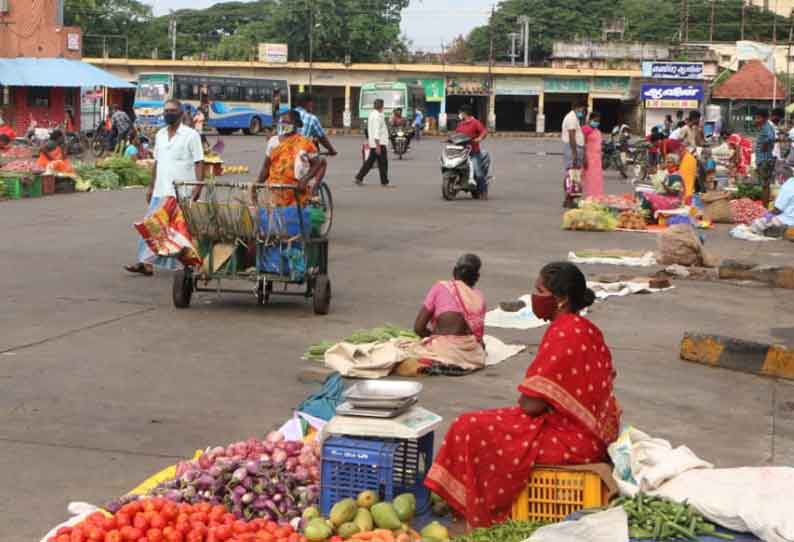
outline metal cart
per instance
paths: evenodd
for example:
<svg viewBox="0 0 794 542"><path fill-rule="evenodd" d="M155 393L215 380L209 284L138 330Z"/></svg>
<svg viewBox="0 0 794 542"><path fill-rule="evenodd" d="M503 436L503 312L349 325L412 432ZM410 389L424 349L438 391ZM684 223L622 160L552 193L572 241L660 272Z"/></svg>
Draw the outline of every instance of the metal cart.
<svg viewBox="0 0 794 542"><path fill-rule="evenodd" d="M273 294L312 298L314 313L321 315L329 314L332 285L328 275L328 237L321 234L313 235L311 221L307 215L308 208L300 205L297 186L226 182L174 182L177 198L188 227L204 261L200 268L186 267L175 274L173 284L173 303L178 308L189 308L192 292L252 293L260 305L265 305ZM272 204L273 195L282 191L295 191L295 206L281 207ZM254 289L237 289L224 287L223 283L230 280L254 282ZM202 199L194 202L189 195L196 186L202 186Z"/></svg>

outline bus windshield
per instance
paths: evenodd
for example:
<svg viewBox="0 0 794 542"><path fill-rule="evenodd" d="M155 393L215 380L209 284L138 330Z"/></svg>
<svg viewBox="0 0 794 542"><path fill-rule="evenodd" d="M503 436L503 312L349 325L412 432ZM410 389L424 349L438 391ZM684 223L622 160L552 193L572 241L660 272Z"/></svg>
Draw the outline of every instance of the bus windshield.
<svg viewBox="0 0 794 542"><path fill-rule="evenodd" d="M147 77L141 76L136 91L135 100L140 101L163 102L168 98L169 92L169 78L160 76L156 77Z"/></svg>
<svg viewBox="0 0 794 542"><path fill-rule="evenodd" d="M362 92L361 103L361 107L364 109L372 109L376 99L382 99L384 102L384 107L389 110L397 108L401 108L405 107L405 98L406 94L404 90L366 90Z"/></svg>

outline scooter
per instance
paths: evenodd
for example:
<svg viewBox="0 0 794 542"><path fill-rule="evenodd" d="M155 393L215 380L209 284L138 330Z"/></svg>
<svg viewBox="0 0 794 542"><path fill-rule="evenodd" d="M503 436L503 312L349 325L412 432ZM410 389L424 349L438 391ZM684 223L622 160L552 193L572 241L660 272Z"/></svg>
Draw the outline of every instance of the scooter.
<svg viewBox="0 0 794 542"><path fill-rule="evenodd" d="M625 165L623 161L621 152L614 142L605 139L602 144L602 163L604 169L613 168L619 172L624 179L628 179L628 176Z"/></svg>
<svg viewBox="0 0 794 542"><path fill-rule="evenodd" d="M400 126L391 130L390 134L390 138L393 150L393 151L398 157L401 160L403 156L409 149L411 132L407 128Z"/></svg>
<svg viewBox="0 0 794 542"><path fill-rule="evenodd" d="M469 192L474 199L479 199L480 193L476 184L472 182L471 145L472 140L470 136L459 133L451 133L448 138L442 150L441 160L442 182L442 197L446 200L454 200L458 192ZM487 183L490 184L490 158L485 158L483 165Z"/></svg>

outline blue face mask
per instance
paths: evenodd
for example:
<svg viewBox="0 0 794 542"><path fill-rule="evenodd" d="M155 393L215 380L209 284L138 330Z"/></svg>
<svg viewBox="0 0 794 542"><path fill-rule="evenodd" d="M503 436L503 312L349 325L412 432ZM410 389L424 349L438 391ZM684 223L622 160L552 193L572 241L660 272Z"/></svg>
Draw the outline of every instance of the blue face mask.
<svg viewBox="0 0 794 542"><path fill-rule="evenodd" d="M598 128L600 125L600 121L596 121L594 120L595 121L590 121L590 126L593 128Z"/></svg>
<svg viewBox="0 0 794 542"><path fill-rule="evenodd" d="M580 111L577 111L576 114L577 118L581 119L580 120L584 118L584 112Z"/></svg>

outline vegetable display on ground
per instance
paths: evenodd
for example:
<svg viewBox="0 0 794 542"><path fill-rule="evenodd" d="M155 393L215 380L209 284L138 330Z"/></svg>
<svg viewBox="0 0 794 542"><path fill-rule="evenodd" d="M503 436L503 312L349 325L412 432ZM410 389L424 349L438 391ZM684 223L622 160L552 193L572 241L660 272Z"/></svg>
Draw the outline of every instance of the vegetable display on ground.
<svg viewBox="0 0 794 542"><path fill-rule="evenodd" d="M528 538L539 528L545 523L535 521L523 520L507 520L506 522L485 528L477 528L462 536L454 538L453 542L522 542Z"/></svg>
<svg viewBox="0 0 794 542"><path fill-rule="evenodd" d="M342 341L335 341L324 340L309 347L303 356L309 360L323 361L325 352L330 348L339 342L346 342L354 344L362 344L382 342L386 342L395 339L401 339L418 340L421 338L413 332L407 329L387 323L382 326L377 327L367 330L358 330Z"/></svg>

